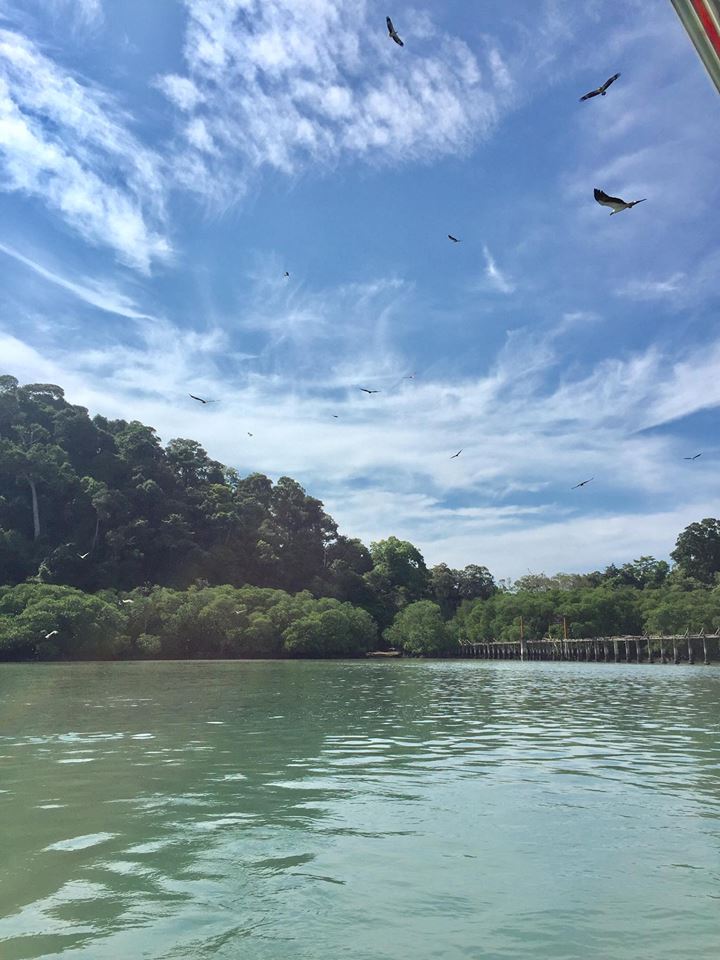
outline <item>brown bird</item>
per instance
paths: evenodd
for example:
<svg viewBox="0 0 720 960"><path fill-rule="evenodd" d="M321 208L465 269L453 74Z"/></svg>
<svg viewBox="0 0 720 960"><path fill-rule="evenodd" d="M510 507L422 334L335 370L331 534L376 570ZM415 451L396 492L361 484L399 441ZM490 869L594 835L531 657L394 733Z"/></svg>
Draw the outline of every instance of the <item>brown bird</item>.
<svg viewBox="0 0 720 960"><path fill-rule="evenodd" d="M617 73L611 77L600 87L586 94L580 98L580 102L590 99L599 95L605 96L610 85L616 81L622 74Z"/></svg>
<svg viewBox="0 0 720 960"><path fill-rule="evenodd" d="M208 399L204 399L200 397L193 395L189 395L191 398L196 400L204 404L219 402L216 400Z"/></svg>
<svg viewBox="0 0 720 960"><path fill-rule="evenodd" d="M612 209L611 215L618 213L631 208L635 205L645 201L648 198L627 202L620 198L612 197L607 194L603 191L596 188L594 190L594 197L599 204L611 207Z"/></svg>
<svg viewBox="0 0 720 960"><path fill-rule="evenodd" d="M402 40L397 33L391 19L388 15L386 18L386 22L389 34L389 35L395 42L397 44L401 46L405 46Z"/></svg>
<svg viewBox="0 0 720 960"><path fill-rule="evenodd" d="M593 480L594 480L594 477L583 481L571 488L573 490L582 487L587 484Z"/></svg>

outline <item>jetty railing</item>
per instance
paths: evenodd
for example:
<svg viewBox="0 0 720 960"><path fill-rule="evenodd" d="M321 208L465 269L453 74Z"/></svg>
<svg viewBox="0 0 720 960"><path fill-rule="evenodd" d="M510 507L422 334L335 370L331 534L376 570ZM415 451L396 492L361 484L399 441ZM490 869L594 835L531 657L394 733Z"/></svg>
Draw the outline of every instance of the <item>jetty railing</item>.
<svg viewBox="0 0 720 960"><path fill-rule="evenodd" d="M705 664L720 660L720 628L708 635L703 628L699 633L686 632L680 635L625 635L602 637L565 639L548 637L538 640L521 639L516 641L460 641L461 656L482 659L502 659L560 661L646 663L679 664L683 662L694 664L698 658Z"/></svg>

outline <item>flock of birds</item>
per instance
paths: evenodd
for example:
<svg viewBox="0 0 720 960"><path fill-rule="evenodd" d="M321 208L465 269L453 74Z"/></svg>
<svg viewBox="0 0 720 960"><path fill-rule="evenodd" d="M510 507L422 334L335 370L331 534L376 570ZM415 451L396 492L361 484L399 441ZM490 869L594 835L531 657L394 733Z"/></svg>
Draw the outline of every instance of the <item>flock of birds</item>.
<svg viewBox="0 0 720 960"><path fill-rule="evenodd" d="M618 197L611 196L599 188L594 188L594 199L601 205L611 208L611 216L633 207L638 204L645 202L647 198L629 201L624 200ZM599 96L606 96L610 86L618 80L621 75L619 72L611 76L600 86L590 91L579 98L580 102L586 101ZM397 31L391 18L387 15L386 22L389 37L400 47L404 47L404 43ZM204 405L219 402L214 399L209 399L189 394L192 399ZM379 394L381 390L362 387L357 387L360 391L368 395ZM571 490L579 489L593 481L596 477L591 477L576 484ZM461 239L451 234L447 234L448 240L455 244L460 243ZM698 453L693 456L683 457L684 460L697 460L702 454ZM449 458L454 459L459 457L464 450L460 449ZM290 273L286 270L283 275L284 279L290 279ZM416 378L414 373L409 376L403 377L403 380ZM333 418L338 419L338 414L332 414ZM249 437L254 435L248 432Z"/></svg>

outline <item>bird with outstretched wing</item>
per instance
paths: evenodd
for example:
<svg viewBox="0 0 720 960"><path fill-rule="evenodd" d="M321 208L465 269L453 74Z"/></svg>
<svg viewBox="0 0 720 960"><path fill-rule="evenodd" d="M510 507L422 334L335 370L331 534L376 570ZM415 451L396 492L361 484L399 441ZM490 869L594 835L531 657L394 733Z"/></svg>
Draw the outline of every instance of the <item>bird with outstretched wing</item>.
<svg viewBox="0 0 720 960"><path fill-rule="evenodd" d="M619 198L611 196L596 187L594 190L594 198L598 203L612 208L611 215L621 212L645 201L648 198L627 202Z"/></svg>
<svg viewBox="0 0 720 960"><path fill-rule="evenodd" d="M366 388L359 388L361 391L366 393L367 394L376 394L380 392L379 390L375 390Z"/></svg>
<svg viewBox="0 0 720 960"><path fill-rule="evenodd" d="M702 453L697 453L696 455L692 456L687 456L682 459L687 460L691 461L695 460L702 456Z"/></svg>
<svg viewBox="0 0 720 960"><path fill-rule="evenodd" d="M462 449L456 453L451 456L450 459L454 459L458 457L459 457L462 452Z"/></svg>
<svg viewBox="0 0 720 960"><path fill-rule="evenodd" d="M601 96L605 96L610 85L616 81L622 74L617 73L611 77L602 85L598 88L586 94L580 98L580 102L593 98L599 95Z"/></svg>
<svg viewBox="0 0 720 960"><path fill-rule="evenodd" d="M202 398L194 395L188 395L193 399L203 404L213 403L218 402L217 400L207 399Z"/></svg>
<svg viewBox="0 0 720 960"><path fill-rule="evenodd" d="M462 241L452 235L448 234L448 239L454 243L458 243Z"/></svg>
<svg viewBox="0 0 720 960"><path fill-rule="evenodd" d="M594 476L577 484L571 488L573 490L582 487L587 484L594 480Z"/></svg>
<svg viewBox="0 0 720 960"><path fill-rule="evenodd" d="M397 33L390 17L388 15L386 18L386 22L389 35L395 42L397 44L401 46L405 46L402 40Z"/></svg>

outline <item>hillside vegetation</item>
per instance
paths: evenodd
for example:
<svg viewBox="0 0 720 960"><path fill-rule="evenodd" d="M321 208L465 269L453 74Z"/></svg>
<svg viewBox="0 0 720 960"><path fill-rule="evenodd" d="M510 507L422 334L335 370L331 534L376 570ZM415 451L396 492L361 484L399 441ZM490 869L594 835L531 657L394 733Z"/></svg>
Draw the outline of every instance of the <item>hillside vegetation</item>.
<svg viewBox="0 0 720 960"><path fill-rule="evenodd" d="M720 590L714 582L720 567L720 523L712 518L689 526L678 538L673 567L649 557L589 574L533 575L498 585L485 565L470 565L459 571L442 564L429 569L416 546L392 536L369 546L342 535L321 504L289 476L273 481L259 472L244 477L210 457L197 441L178 437L163 445L153 428L136 421L110 420L67 402L61 387L50 384L19 385L14 377L0 376L0 631L0 658L361 656L373 647L391 644L415 655L452 655L460 639L515 639L521 615L528 638L558 631L559 617L565 616L573 636L712 628L720 622Z"/></svg>

